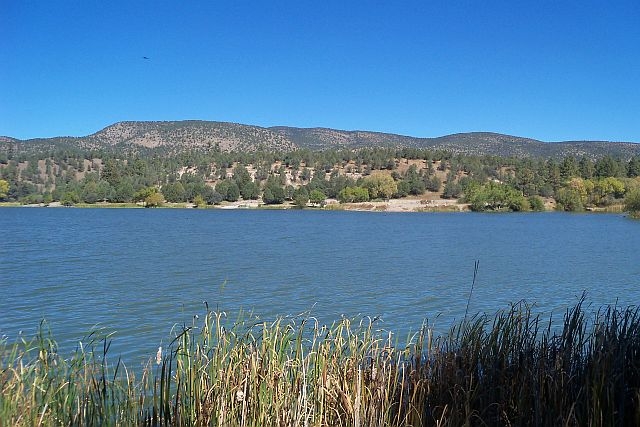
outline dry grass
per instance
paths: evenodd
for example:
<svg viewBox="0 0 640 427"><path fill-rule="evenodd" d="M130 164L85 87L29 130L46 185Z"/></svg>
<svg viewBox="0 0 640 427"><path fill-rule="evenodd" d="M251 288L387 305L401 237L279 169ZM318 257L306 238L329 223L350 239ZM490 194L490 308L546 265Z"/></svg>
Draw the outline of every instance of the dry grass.
<svg viewBox="0 0 640 427"><path fill-rule="evenodd" d="M449 333L435 338L427 327L401 345L392 341L389 333L378 330L374 320L355 322L345 318L329 327L317 323L313 318L278 319L270 323L256 322L249 316L230 321L223 312L208 311L200 324L181 328L172 344L137 377L118 361L110 365L107 359L110 337L93 334L67 360L59 355L44 323L34 341L14 343L0 342L0 425L175 425L300 426L555 425L640 425L640 317L637 309L609 307L587 320L580 303L566 313L563 325L555 329L532 314L529 306L517 304L492 316L480 315L453 326Z"/></svg>

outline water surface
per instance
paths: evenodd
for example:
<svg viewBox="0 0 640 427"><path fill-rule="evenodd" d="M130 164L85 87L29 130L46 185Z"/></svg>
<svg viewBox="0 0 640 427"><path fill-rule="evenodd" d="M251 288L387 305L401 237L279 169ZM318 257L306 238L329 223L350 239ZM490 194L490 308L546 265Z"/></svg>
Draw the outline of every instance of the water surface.
<svg viewBox="0 0 640 427"><path fill-rule="evenodd" d="M586 290L588 303L595 307L606 304L635 305L640 301L640 223L617 215L573 214L373 213L322 211L286 211L135 209L50 209L0 208L0 227L4 231L0 249L0 334L14 339L20 331L29 335L44 317L63 347L71 347L96 324L115 332L112 350L137 363L146 361L160 344L166 345L173 324L191 324L194 315L204 313L204 302L233 314L242 308L266 319L308 311L326 324L343 316L382 316L381 326L402 335L419 327L425 318L443 330L464 316L476 259L481 264L470 304L470 312L494 311L522 299L535 303L539 312L561 314Z"/></svg>

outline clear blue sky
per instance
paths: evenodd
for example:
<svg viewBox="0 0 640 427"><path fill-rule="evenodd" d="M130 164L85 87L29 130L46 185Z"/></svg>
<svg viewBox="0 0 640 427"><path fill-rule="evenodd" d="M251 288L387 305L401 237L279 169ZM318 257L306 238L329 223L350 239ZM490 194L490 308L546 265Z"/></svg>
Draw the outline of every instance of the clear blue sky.
<svg viewBox="0 0 640 427"><path fill-rule="evenodd" d="M58 1L0 0L0 134L21 138L91 134L114 122L125 120L216 120L268 126L326 127L380 131L427 137L470 131L492 131L552 141L574 139L596 139L640 142L640 1L366 1L300 0L290 1L186 0L160 1L80 0Z"/></svg>

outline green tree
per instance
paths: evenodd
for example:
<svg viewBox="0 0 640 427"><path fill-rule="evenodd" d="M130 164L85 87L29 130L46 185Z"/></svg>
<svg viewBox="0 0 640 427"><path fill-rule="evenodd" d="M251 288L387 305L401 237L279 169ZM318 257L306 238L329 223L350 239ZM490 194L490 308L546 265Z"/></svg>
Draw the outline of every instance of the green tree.
<svg viewBox="0 0 640 427"><path fill-rule="evenodd" d="M182 183L178 181L166 184L162 188L162 192L165 198L169 202L182 202L186 201L186 194L185 189Z"/></svg>
<svg viewBox="0 0 640 427"><path fill-rule="evenodd" d="M619 177L626 176L626 169L619 161L608 155L596 160L595 169L595 175L600 178L611 177Z"/></svg>
<svg viewBox="0 0 640 427"><path fill-rule="evenodd" d="M533 195L535 196L529 196L527 200L528 200L531 210L534 211L538 212L545 211L545 207L544 202L541 197L537 196Z"/></svg>
<svg viewBox="0 0 640 427"><path fill-rule="evenodd" d="M545 169L546 175L546 179L547 183L553 187L554 191L561 187L563 183L562 176L560 170L560 168L555 160L550 159L546 162Z"/></svg>
<svg viewBox="0 0 640 427"><path fill-rule="evenodd" d="M457 198L462 194L462 187L458 181L455 178L454 174L449 173L444 187L442 196L441 197L446 199Z"/></svg>
<svg viewBox="0 0 640 427"><path fill-rule="evenodd" d="M393 196L395 198L400 198L408 196L410 192L411 187L409 183L405 180L401 180L396 182L397 187L397 191L396 192Z"/></svg>
<svg viewBox="0 0 640 427"><path fill-rule="evenodd" d="M284 203L285 195L284 188L281 186L278 178L272 175L268 179L263 192L263 202L266 204L280 204Z"/></svg>
<svg viewBox="0 0 640 427"><path fill-rule="evenodd" d="M584 179L591 179L595 174L595 168L593 162L589 159L584 156L580 160L578 165L580 176Z"/></svg>
<svg viewBox="0 0 640 427"><path fill-rule="evenodd" d="M412 186L411 190L411 194L416 194L418 195L424 193L424 189L428 190L432 192L439 192L442 184L440 179L437 176L433 175L425 178L424 182L424 186L418 186L417 188Z"/></svg>
<svg viewBox="0 0 640 427"><path fill-rule="evenodd" d="M239 188L235 182L231 181L226 195L225 200L232 202L239 200L240 196L240 192Z"/></svg>
<svg viewBox="0 0 640 427"><path fill-rule="evenodd" d="M239 188L241 196L245 200L255 200L259 198L260 193L260 189L257 183L251 181L247 181L242 184Z"/></svg>
<svg viewBox="0 0 640 427"><path fill-rule="evenodd" d="M634 156L629 162L627 168L627 176L631 178L635 177L640 176L640 157L638 156Z"/></svg>
<svg viewBox="0 0 640 427"><path fill-rule="evenodd" d="M306 189L305 187L300 187L294 191L293 199L296 206L300 208L305 208L309 200L309 194Z"/></svg>
<svg viewBox="0 0 640 427"><path fill-rule="evenodd" d="M482 185L473 184L468 186L466 190L465 201L470 204L470 208L475 211L500 211L504 210L519 211L525 211L530 209L529 202L524 197L521 192L506 184L498 183L491 181L489 183Z"/></svg>
<svg viewBox="0 0 640 427"><path fill-rule="evenodd" d="M238 185L240 189L249 182L252 182L251 176L246 167L242 165L237 165L233 170L233 176L234 182L235 180Z"/></svg>
<svg viewBox="0 0 640 427"><path fill-rule="evenodd" d="M240 191L238 186L235 181L228 179L221 180L216 186L215 190L222 195L223 199L227 201L234 202L238 200L240 196Z"/></svg>
<svg viewBox="0 0 640 427"><path fill-rule="evenodd" d="M326 173L324 169L316 169L312 178L309 183L309 189L318 189L324 192L328 184L326 177Z"/></svg>
<svg viewBox="0 0 640 427"><path fill-rule="evenodd" d="M309 196L310 202L315 205L320 205L320 206L324 205L326 199L326 195L321 191L316 189L317 190L312 190Z"/></svg>
<svg viewBox="0 0 640 427"><path fill-rule="evenodd" d="M292 185L288 185L284 187L285 196L285 200L293 201L295 194L295 187L292 186Z"/></svg>
<svg viewBox="0 0 640 427"><path fill-rule="evenodd" d="M215 204L220 204L224 199L224 197L218 192L211 187L207 185L203 190L203 192L201 195L205 200L207 203L212 205Z"/></svg>
<svg viewBox="0 0 640 427"><path fill-rule="evenodd" d="M266 187L263 192L263 202L266 204L282 204L284 201L284 190L280 187ZM282 190L282 194L280 194L280 190Z"/></svg>
<svg viewBox="0 0 640 427"><path fill-rule="evenodd" d="M299 178L304 181L308 181L311 177L311 170L306 167L304 167L300 173Z"/></svg>
<svg viewBox="0 0 640 427"><path fill-rule="evenodd" d="M95 181L90 181L85 183L82 191L81 198L85 203L91 204L95 203L99 200L98 191L98 187Z"/></svg>
<svg viewBox="0 0 640 427"><path fill-rule="evenodd" d="M130 179L124 179L118 183L115 188L113 198L113 202L129 202L133 200L134 190L133 185Z"/></svg>
<svg viewBox="0 0 640 427"><path fill-rule="evenodd" d="M338 200L342 203L349 203L366 202L370 200L368 189L361 187L345 187L338 195Z"/></svg>
<svg viewBox="0 0 640 427"><path fill-rule="evenodd" d="M101 178L109 182L112 186L117 187L121 179L124 172L121 163L113 159L108 159L104 162L101 174Z"/></svg>
<svg viewBox="0 0 640 427"><path fill-rule="evenodd" d="M154 187L144 187L134 193L133 198L134 202L142 202L146 204L146 201L148 197L154 194L158 193L158 189Z"/></svg>
<svg viewBox="0 0 640 427"><path fill-rule="evenodd" d="M114 194L114 190L107 180L99 180L97 183L96 193L100 201L108 201L112 200Z"/></svg>
<svg viewBox="0 0 640 427"><path fill-rule="evenodd" d="M424 179L420 175L417 169L417 165L411 165L408 169L405 175L404 180L408 185L408 193L414 195L418 195L423 194L426 188L426 183ZM438 180L438 188L440 184Z"/></svg>
<svg viewBox="0 0 640 427"><path fill-rule="evenodd" d="M60 201L63 206L72 206L75 204L80 202L80 198L76 192L74 191L68 191L61 197Z"/></svg>
<svg viewBox="0 0 640 427"><path fill-rule="evenodd" d="M574 157L572 156L566 156L563 161L560 167L560 173L562 178L566 180L579 175L579 166Z"/></svg>

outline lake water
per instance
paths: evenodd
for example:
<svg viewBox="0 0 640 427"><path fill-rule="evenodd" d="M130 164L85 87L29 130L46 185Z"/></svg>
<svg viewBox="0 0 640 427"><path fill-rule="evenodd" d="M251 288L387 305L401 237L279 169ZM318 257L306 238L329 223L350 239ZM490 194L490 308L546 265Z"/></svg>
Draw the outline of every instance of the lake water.
<svg viewBox="0 0 640 427"><path fill-rule="evenodd" d="M233 314L243 308L268 321L278 315L293 315L306 311L326 323L348 316L382 316L381 326L400 335L419 328L425 318L442 331L464 316L476 259L480 264L469 312L493 312L523 299L536 304L538 312L563 314L566 307L574 305L585 290L592 308L607 304L636 305L640 302L640 223L619 215L575 214L372 213L323 211L128 209L60 209L0 208L0 291L0 334L15 340L19 333L32 334L41 319L46 318L62 348L71 349L95 324L114 332L112 351L134 364L143 363L169 341L173 324L192 324L194 315L205 313L204 302Z"/></svg>

